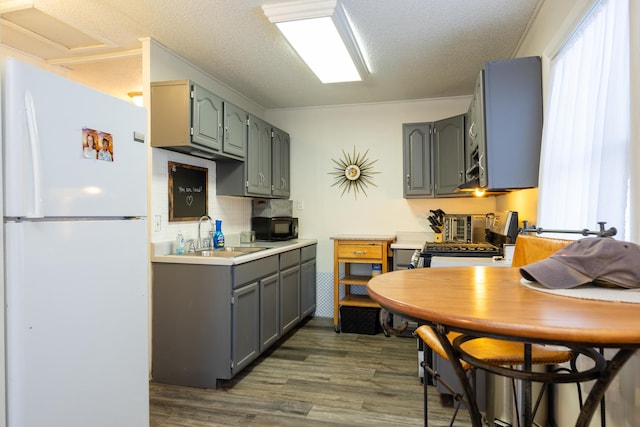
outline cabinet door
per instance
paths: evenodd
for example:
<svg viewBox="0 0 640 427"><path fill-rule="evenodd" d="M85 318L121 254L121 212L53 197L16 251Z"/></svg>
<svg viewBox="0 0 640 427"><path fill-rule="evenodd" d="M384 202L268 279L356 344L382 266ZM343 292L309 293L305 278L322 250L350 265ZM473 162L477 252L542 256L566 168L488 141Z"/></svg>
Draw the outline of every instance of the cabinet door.
<svg viewBox="0 0 640 427"><path fill-rule="evenodd" d="M315 260L304 262L301 266L300 274L301 280L301 316L304 317L313 314L316 308L316 261Z"/></svg>
<svg viewBox="0 0 640 427"><path fill-rule="evenodd" d="M247 113L238 107L226 101L224 103L224 131L223 152L243 159L245 156L247 136Z"/></svg>
<svg viewBox="0 0 640 427"><path fill-rule="evenodd" d="M280 321L281 329L281 334L283 335L295 326L300 319L300 265L296 266L280 272L280 305L281 317Z"/></svg>
<svg viewBox="0 0 640 427"><path fill-rule="evenodd" d="M231 371L233 375L238 372L256 358L259 353L259 286L258 281L238 289L233 292L232 308L232 338Z"/></svg>
<svg viewBox="0 0 640 427"><path fill-rule="evenodd" d="M436 195L466 195L463 193L455 193L455 188L465 182L465 115L460 115L443 120L434 123L434 173L435 189Z"/></svg>
<svg viewBox="0 0 640 427"><path fill-rule="evenodd" d="M263 351L278 340L280 336L280 326L279 321L280 305L278 273L260 280L260 351Z"/></svg>
<svg viewBox="0 0 640 427"><path fill-rule="evenodd" d="M479 186L486 186L487 182L486 173L485 125L484 108L484 73L482 70L477 79L473 96L468 113L468 122L466 146L466 154L465 166L467 173L465 178L468 182L476 178L479 182Z"/></svg>
<svg viewBox="0 0 640 427"><path fill-rule="evenodd" d="M217 150L221 151L222 147L221 134L222 136L222 110L223 104L221 99L197 84L192 84L193 95L192 124L192 142Z"/></svg>
<svg viewBox="0 0 640 427"><path fill-rule="evenodd" d="M276 128L273 128L272 155L273 157L272 162L273 190L272 194L275 196L288 198L290 194L290 185L289 181L290 171L290 140L288 134Z"/></svg>
<svg viewBox="0 0 640 427"><path fill-rule="evenodd" d="M483 143L485 166L480 172L480 184L495 189L508 189L529 188L538 186L540 147L542 136L543 119L541 57L523 57L505 60L487 62L483 73L484 115L484 139Z"/></svg>
<svg viewBox="0 0 640 427"><path fill-rule="evenodd" d="M431 132L431 123L419 123L417 124L407 124L403 125L403 165L404 177L403 194L405 198L420 197L432 197L434 196L431 166L432 161Z"/></svg>
<svg viewBox="0 0 640 427"><path fill-rule="evenodd" d="M262 120L250 115L249 118L248 135L247 156L246 160L247 176L246 186L248 194L262 195L271 196L271 140L271 126Z"/></svg>

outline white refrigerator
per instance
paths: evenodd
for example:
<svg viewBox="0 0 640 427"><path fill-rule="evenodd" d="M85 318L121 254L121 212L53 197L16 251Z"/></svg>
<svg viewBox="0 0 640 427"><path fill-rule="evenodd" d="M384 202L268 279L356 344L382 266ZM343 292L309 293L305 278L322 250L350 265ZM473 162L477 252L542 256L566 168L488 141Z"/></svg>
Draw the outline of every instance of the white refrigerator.
<svg viewBox="0 0 640 427"><path fill-rule="evenodd" d="M146 113L144 109L21 62L7 58L2 69L3 226L4 240L5 337L7 425L11 427L62 426L149 426L148 371L148 269L146 171Z"/></svg>

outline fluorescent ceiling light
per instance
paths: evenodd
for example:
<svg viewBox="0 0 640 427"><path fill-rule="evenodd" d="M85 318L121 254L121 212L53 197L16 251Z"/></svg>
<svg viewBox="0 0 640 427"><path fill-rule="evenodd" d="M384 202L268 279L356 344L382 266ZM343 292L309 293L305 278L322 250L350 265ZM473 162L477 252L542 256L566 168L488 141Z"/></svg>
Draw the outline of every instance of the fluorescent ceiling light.
<svg viewBox="0 0 640 427"><path fill-rule="evenodd" d="M358 47L347 18L341 5L335 0L305 0L291 2L266 5L262 7L265 14L271 22L275 24L298 54L323 83L329 83L353 81L361 81L368 73L366 65Z"/></svg>

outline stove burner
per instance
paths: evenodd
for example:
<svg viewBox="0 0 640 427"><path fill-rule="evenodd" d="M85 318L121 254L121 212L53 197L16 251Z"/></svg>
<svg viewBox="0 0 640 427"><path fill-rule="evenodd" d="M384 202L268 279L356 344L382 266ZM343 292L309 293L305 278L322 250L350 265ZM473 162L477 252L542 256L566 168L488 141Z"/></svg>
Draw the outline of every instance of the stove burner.
<svg viewBox="0 0 640 427"><path fill-rule="evenodd" d="M448 242L444 243L425 243L422 253L424 255L438 255L445 254L449 256L479 256L490 257L500 255L500 250L498 247L488 243L463 243Z"/></svg>

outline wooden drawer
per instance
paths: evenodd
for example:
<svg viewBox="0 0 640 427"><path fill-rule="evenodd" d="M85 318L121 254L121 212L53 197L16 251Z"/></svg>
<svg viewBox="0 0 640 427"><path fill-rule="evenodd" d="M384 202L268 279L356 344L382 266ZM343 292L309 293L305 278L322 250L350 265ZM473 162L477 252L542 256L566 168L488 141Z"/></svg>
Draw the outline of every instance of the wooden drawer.
<svg viewBox="0 0 640 427"><path fill-rule="evenodd" d="M344 259L373 260L380 261L383 257L383 253L382 246L378 244L373 245L361 244L342 244L338 246L338 253L337 255L339 259Z"/></svg>

